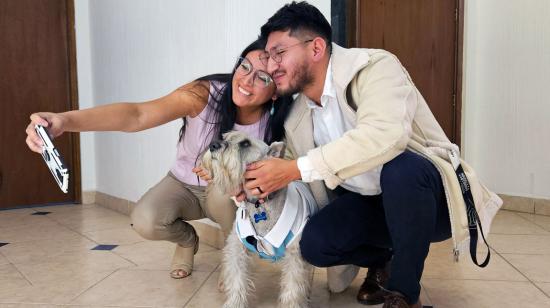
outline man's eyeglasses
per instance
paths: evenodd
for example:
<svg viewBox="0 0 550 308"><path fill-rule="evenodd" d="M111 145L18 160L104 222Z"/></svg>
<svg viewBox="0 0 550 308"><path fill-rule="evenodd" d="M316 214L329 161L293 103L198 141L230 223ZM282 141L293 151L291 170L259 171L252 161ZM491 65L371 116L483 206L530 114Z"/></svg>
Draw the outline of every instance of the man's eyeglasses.
<svg viewBox="0 0 550 308"><path fill-rule="evenodd" d="M268 51L264 51L260 56L259 58L262 63L263 64L267 66L269 58L273 59L276 63L281 63L282 61L282 55L289 49L298 45L308 43L313 41L313 39L309 39L307 40L298 42L298 43L282 48L279 49L273 48Z"/></svg>
<svg viewBox="0 0 550 308"><path fill-rule="evenodd" d="M273 81L272 77L266 72L259 70L253 71L253 66L248 59L240 57L237 65L236 72L244 76L246 76L250 74L254 71L253 80L253 85L258 87L265 88L271 85Z"/></svg>

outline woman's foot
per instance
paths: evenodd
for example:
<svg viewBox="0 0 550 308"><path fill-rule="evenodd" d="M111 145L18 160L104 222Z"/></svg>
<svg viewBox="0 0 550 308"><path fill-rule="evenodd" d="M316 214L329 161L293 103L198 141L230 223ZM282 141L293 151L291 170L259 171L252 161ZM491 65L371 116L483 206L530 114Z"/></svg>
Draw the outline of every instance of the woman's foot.
<svg viewBox="0 0 550 308"><path fill-rule="evenodd" d="M176 246L176 250L175 250L171 265L170 277L174 279L181 279L190 276L193 268L194 256L197 252L199 248L199 238L197 234L195 237L195 242L194 246L184 247L178 244Z"/></svg>

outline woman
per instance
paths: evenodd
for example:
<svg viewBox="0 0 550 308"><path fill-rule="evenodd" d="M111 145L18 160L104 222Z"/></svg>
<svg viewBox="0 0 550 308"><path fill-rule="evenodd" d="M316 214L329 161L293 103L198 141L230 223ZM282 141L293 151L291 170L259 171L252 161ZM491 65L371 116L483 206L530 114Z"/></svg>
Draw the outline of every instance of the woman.
<svg viewBox="0 0 550 308"><path fill-rule="evenodd" d="M255 41L244 50L231 74L220 74L205 76L181 87L166 96L144 103L116 103L83 110L78 110L55 114L43 112L31 115L31 122L27 128L27 143L30 149L40 153L43 145L33 128L35 124L43 125L54 138L66 131L78 132L85 131L116 131L135 132L158 126L178 118L183 118L184 123L180 132L176 161L168 174L139 200L132 214L133 227L143 237L152 240L168 240L177 244L172 262L170 276L176 279L185 278L192 273L194 255L198 249L199 239L193 227L185 221L199 219L207 217L220 224L225 234L229 234L235 217L235 208L228 196L222 196L214 190L206 190L207 183L198 177L208 178L198 165L199 156L212 140L231 130L240 130L269 143L283 138L283 124L293 99L289 97L276 98L274 82L259 59L266 42Z"/></svg>

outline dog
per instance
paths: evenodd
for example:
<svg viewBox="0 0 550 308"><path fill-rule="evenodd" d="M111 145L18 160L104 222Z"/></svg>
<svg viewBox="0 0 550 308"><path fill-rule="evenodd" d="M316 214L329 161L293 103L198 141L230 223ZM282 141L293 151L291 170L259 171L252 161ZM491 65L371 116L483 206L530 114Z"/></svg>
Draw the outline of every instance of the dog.
<svg viewBox="0 0 550 308"><path fill-rule="evenodd" d="M232 131L223 135L223 140L212 142L202 157L202 165L210 174L215 188L228 195L235 195L244 190L247 200L240 203L236 202L238 207L237 214L233 229L227 240L223 250L222 273L222 287L226 295L225 307L248 307L248 299L254 289L250 271L251 251L263 258L279 262L282 268L279 299L279 307L308 307L313 267L302 259L299 247L300 234L307 220L318 208L306 184L294 181L285 188L270 194L262 203L244 188L244 174L249 163L273 157L283 157L285 147L283 142L274 142L269 146L262 141L251 137L242 132Z"/></svg>

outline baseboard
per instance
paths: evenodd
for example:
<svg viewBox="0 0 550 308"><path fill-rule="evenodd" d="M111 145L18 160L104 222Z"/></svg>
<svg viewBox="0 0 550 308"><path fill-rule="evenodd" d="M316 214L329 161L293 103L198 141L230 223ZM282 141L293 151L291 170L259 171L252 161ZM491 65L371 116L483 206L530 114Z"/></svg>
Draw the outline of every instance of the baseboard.
<svg viewBox="0 0 550 308"><path fill-rule="evenodd" d="M83 191L82 194L82 204L91 204L95 203L96 197L96 191Z"/></svg>
<svg viewBox="0 0 550 308"><path fill-rule="evenodd" d="M550 216L550 199L541 199L528 197L514 196L499 194L503 201L502 209L526 213Z"/></svg>
<svg viewBox="0 0 550 308"><path fill-rule="evenodd" d="M113 196L101 192L93 191L94 192L89 191L87 192L83 192L83 200L90 201L93 197L93 201L87 203L95 203L100 206L105 207L125 215L130 216L136 204L135 202ZM201 241L211 246L221 249L223 248L225 240L224 235L219 225L206 218L201 220L189 221L189 222L195 229Z"/></svg>

